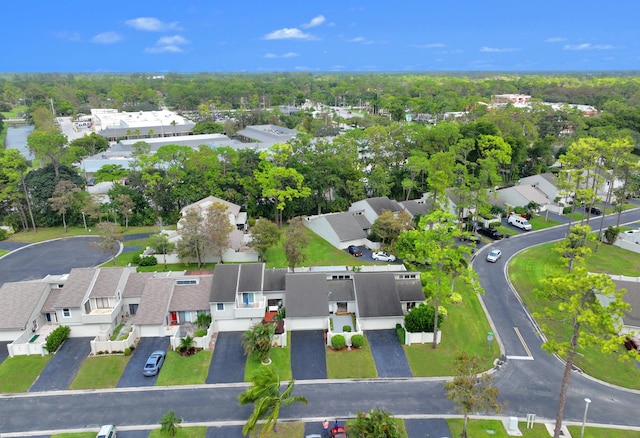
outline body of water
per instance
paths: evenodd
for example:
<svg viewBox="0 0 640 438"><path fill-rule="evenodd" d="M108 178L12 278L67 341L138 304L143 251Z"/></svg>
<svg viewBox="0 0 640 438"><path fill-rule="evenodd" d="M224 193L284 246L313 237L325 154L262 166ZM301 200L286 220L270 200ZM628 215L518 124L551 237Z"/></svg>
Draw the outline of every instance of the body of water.
<svg viewBox="0 0 640 438"><path fill-rule="evenodd" d="M36 128L32 125L24 125L22 126L8 126L7 130L7 134L5 142L5 148L11 148L18 149L24 157L31 161L34 157L29 151L27 145L27 138L32 131Z"/></svg>

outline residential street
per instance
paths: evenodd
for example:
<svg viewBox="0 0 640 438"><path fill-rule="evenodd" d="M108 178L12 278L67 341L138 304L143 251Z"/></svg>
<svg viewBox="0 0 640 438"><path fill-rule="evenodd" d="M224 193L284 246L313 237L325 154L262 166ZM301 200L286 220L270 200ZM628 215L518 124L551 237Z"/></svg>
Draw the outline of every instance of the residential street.
<svg viewBox="0 0 640 438"><path fill-rule="evenodd" d="M251 406L237 406L237 395L247 384L217 384L171 388L136 388L99 391L66 391L0 396L0 432L41 431L95 427L110 422L123 426L143 425L156 426L161 415L171 409L184 418L186 424L200 422L215 426L219 422L244 422L251 411ZM486 249L479 251L474 264L486 293L483 298L494 325L495 342L501 342L507 359L504 365L494 373L502 400L509 402L503 415L524 418L528 414L536 414L537 420L546 419L552 421L555 417L563 368L562 362L541 350L541 340L531 319L511 289L504 275L504 268L509 258L519 251L532 245L563 238L567 230L565 225L556 228L525 233L487 246L501 249L504 257L495 264L485 262ZM456 414L452 403L444 396L441 379L376 379L354 381L300 380L296 382L296 392L308 398L308 405L295 404L281 411L280 419L342 418L355 415L357 410L366 410L378 406L398 416L414 415L427 417ZM640 418L637 414L640 392L622 389L603 384L576 372L571 377L565 415L565 421L581 422L584 411L584 397L592 399L587 423L617 424L640 427ZM623 213L621 223L640 221L640 209ZM616 215L605 218L605 225L615 225Z"/></svg>

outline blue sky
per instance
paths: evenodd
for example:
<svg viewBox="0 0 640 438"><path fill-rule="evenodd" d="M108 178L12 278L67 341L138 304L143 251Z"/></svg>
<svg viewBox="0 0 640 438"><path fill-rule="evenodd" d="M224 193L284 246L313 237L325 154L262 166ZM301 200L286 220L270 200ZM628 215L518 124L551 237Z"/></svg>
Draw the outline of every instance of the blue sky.
<svg viewBox="0 0 640 438"><path fill-rule="evenodd" d="M0 72L259 72L288 71L335 72L446 71L515 71L640 70L640 28L636 22L640 6L638 0L611 2L547 0L525 1L516 0L410 1L351 0L299 1L263 0L225 1L108 0L103 2L57 1L12 1L2 8L3 40L0 55Z"/></svg>

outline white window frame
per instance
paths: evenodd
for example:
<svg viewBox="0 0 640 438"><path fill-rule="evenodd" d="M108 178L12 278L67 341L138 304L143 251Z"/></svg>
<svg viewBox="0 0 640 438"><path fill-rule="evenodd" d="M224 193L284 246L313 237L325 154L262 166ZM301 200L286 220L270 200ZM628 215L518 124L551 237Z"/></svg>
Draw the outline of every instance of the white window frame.
<svg viewBox="0 0 640 438"><path fill-rule="evenodd" d="M63 307L62 312L64 318L69 318L71 317L71 313L70 308L64 308Z"/></svg>
<svg viewBox="0 0 640 438"><path fill-rule="evenodd" d="M226 310L224 308L224 303L216 303L216 310L218 311L222 311Z"/></svg>

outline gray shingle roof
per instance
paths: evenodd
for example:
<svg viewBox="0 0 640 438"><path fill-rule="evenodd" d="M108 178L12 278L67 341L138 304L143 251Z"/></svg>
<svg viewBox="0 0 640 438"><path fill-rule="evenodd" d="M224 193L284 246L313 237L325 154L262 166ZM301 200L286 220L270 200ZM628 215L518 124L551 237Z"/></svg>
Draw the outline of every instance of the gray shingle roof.
<svg viewBox="0 0 640 438"><path fill-rule="evenodd" d="M112 297L116 296L116 290L122 276L126 268L101 268L98 273L98 275L92 288L89 296L93 298Z"/></svg>
<svg viewBox="0 0 640 438"><path fill-rule="evenodd" d="M329 315L328 304L328 293L326 274L320 273L289 273L286 278L286 307L287 317L320 317Z"/></svg>
<svg viewBox="0 0 640 438"><path fill-rule="evenodd" d="M359 316L365 318L374 317L402 316L403 313L396 287L396 281L393 273L355 273L355 278L354 280Z"/></svg>
<svg viewBox="0 0 640 438"><path fill-rule="evenodd" d="M402 279L396 280L396 289L397 289L399 298L401 302L421 302L425 300L425 296L422 290L422 285L420 279L416 278L417 279Z"/></svg>
<svg viewBox="0 0 640 438"><path fill-rule="evenodd" d="M0 307L0 330L24 330L30 322L29 320L36 308L39 302L43 299L43 295L47 293L49 289L49 285L45 282L39 281L28 281L26 282L5 283L0 289L0 297L3 303Z"/></svg>
<svg viewBox="0 0 640 438"><path fill-rule="evenodd" d="M330 302L335 302L354 301L355 299L353 280L349 279L345 280L327 280L327 288L331 293L328 298Z"/></svg>
<svg viewBox="0 0 640 438"><path fill-rule="evenodd" d="M398 203L394 200L392 200L385 196L386 197L380 197L368 198L365 200L371 207L378 216L384 212L382 211L388 210L394 212L398 212L402 210Z"/></svg>
<svg viewBox="0 0 640 438"><path fill-rule="evenodd" d="M216 264L214 271L209 302L235 302L238 282L238 275L241 265L235 264Z"/></svg>
<svg viewBox="0 0 640 438"><path fill-rule="evenodd" d="M140 301L137 312L133 320L133 324L146 325L161 325L165 323L171 297L176 278L151 278L146 283Z"/></svg>
<svg viewBox="0 0 640 438"><path fill-rule="evenodd" d="M81 307L83 300L89 289L98 269L94 268L77 268L70 271L68 279L65 283L63 288L56 301L53 305L54 308L64 308Z"/></svg>
<svg viewBox="0 0 640 438"><path fill-rule="evenodd" d="M411 200L400 202L400 204L404 207L407 212L413 216L419 215L423 216L430 212L432 207L433 201L430 199L426 200L420 200L419 203L418 200Z"/></svg>
<svg viewBox="0 0 640 438"><path fill-rule="evenodd" d="M367 236L360 221L349 212L345 212L343 213L329 214L324 217L335 232L341 241L346 241L363 238ZM363 216L359 216L365 220L368 224L368 220Z"/></svg>
<svg viewBox="0 0 640 438"><path fill-rule="evenodd" d="M209 298L213 277L211 276L198 276L198 284L194 285L175 285L173 293L169 307L169 311L191 311L208 310L210 309Z"/></svg>
<svg viewBox="0 0 640 438"><path fill-rule="evenodd" d="M627 303L631 305L631 312L624 312L625 315L623 319L625 325L640 327L640 283L615 280L616 289L626 289L627 292L623 295L623 300Z"/></svg>
<svg viewBox="0 0 640 438"><path fill-rule="evenodd" d="M127 282L123 291L123 297L137 297L141 296L145 285L146 281L154 276L155 274L151 272L141 272L139 273L133 273L128 276Z"/></svg>
<svg viewBox="0 0 640 438"><path fill-rule="evenodd" d="M285 291L285 277L288 269L266 269L264 272L264 292Z"/></svg>
<svg viewBox="0 0 640 438"><path fill-rule="evenodd" d="M239 292L262 291L263 285L263 279L264 263L250 263L248 264L241 264L239 273L238 290Z"/></svg>

